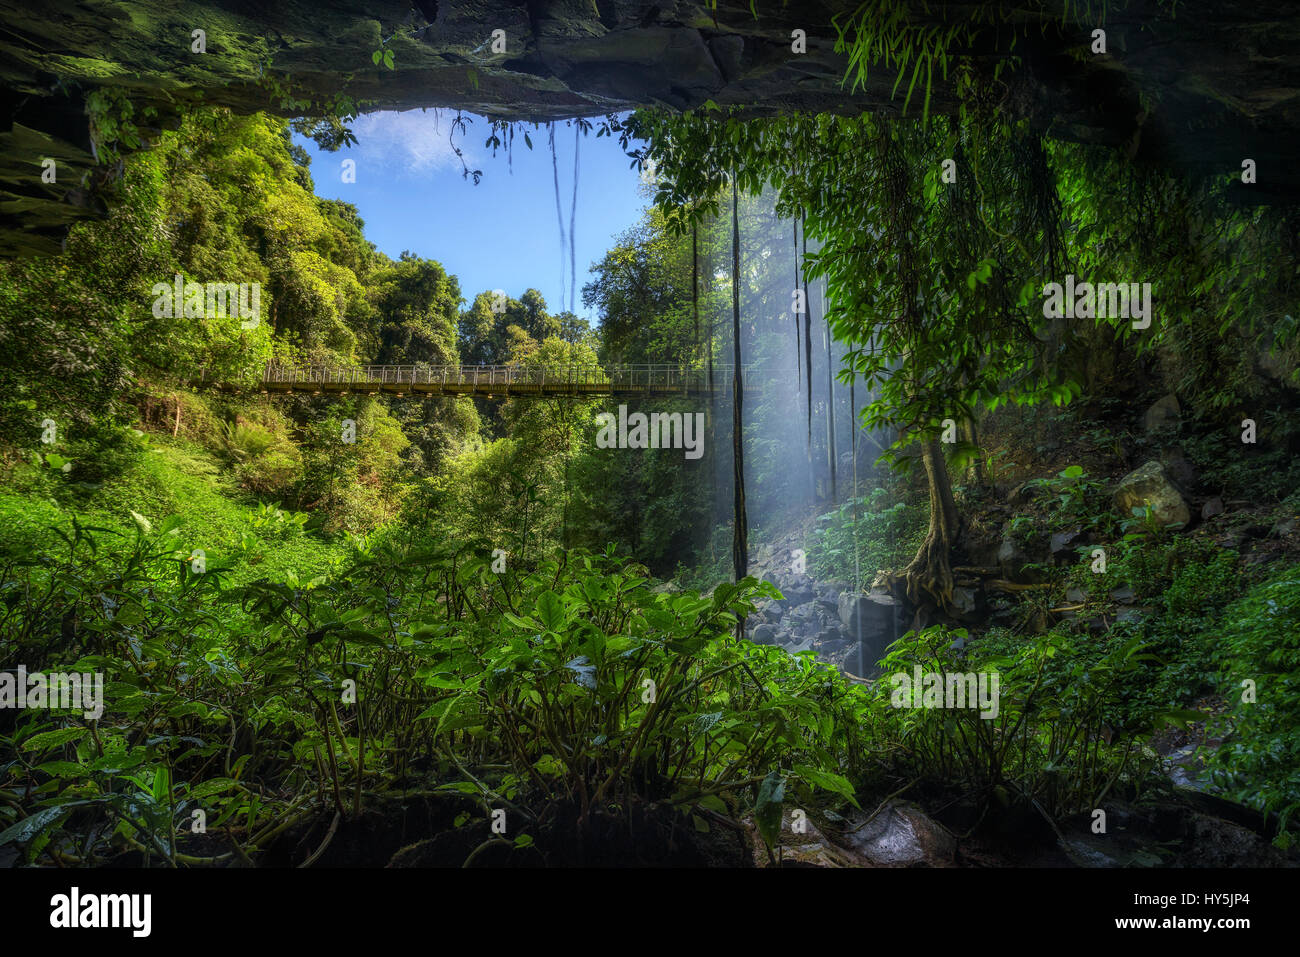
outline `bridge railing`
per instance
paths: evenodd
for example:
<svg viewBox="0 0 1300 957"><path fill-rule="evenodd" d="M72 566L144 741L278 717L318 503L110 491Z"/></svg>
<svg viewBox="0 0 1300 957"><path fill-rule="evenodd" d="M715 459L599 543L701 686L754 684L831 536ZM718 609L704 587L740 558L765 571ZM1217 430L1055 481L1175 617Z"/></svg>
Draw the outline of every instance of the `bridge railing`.
<svg viewBox="0 0 1300 957"><path fill-rule="evenodd" d="M476 390L527 386L538 390L572 388L576 389L687 392L708 389L708 371L671 364L632 364L603 367L586 365L431 365L295 366L271 362L266 367L264 383L277 385L400 386L435 385L468 387ZM714 366L715 389L728 390L731 384L731 367L719 364Z"/></svg>

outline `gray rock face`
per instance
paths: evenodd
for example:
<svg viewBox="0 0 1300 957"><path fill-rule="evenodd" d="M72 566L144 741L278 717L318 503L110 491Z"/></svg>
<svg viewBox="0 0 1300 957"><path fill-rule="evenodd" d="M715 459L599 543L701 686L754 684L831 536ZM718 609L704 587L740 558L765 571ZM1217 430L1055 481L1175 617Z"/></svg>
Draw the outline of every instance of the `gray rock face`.
<svg viewBox="0 0 1300 957"><path fill-rule="evenodd" d="M953 608L954 616L962 620L968 620L978 617L980 603L979 594L975 588L958 586L953 588Z"/></svg>
<svg viewBox="0 0 1300 957"><path fill-rule="evenodd" d="M754 629L751 638L752 641L757 644L776 644L777 630L772 624L761 624Z"/></svg>
<svg viewBox="0 0 1300 957"><path fill-rule="evenodd" d="M817 636L816 641L820 649L826 651L837 651L850 641L849 636L842 630L838 628L823 628Z"/></svg>
<svg viewBox="0 0 1300 957"><path fill-rule="evenodd" d="M1059 560L1068 560L1075 557L1074 546L1080 539L1081 529L1075 529L1053 534L1050 540L1050 551L1053 558Z"/></svg>
<svg viewBox="0 0 1300 957"><path fill-rule="evenodd" d="M1134 507L1149 507L1154 521L1163 526L1180 523L1185 524L1190 520L1190 513L1185 501L1166 476L1160 463L1154 460L1146 463L1123 478L1114 492L1114 502L1123 515L1131 515Z"/></svg>
<svg viewBox="0 0 1300 957"><path fill-rule="evenodd" d="M1008 535L1003 538L997 554L997 561L1003 575L1007 578L1017 582L1022 580L1024 566L1032 560L1017 543Z"/></svg>
<svg viewBox="0 0 1300 957"><path fill-rule="evenodd" d="M1177 429L1181 421L1181 409L1176 396L1171 393L1158 400L1148 408L1143 417L1143 427L1148 433L1162 429Z"/></svg>
<svg viewBox="0 0 1300 957"><path fill-rule="evenodd" d="M901 603L887 594L855 594L846 591L839 598L839 619L851 642L855 642L860 635L867 660L874 663L882 656L886 647L898 638L903 631Z"/></svg>
<svg viewBox="0 0 1300 957"><path fill-rule="evenodd" d="M267 107L269 98L259 81L271 53L280 76L292 76L295 96L323 104L347 84L349 94L382 110L445 107L510 119L543 121L606 114L654 104L685 111L709 101L769 116L800 110L856 113L898 105L889 69L872 71L861 88L845 88L846 55L836 51L833 19L858 5L824 0L766 6L757 21L748 2L721 0L717 4L633 2L520 4L514 0L416 0L411 4L310 3L294 0L254 5L241 0L202 0L186 5L178 21L171 6L128 0L98 5L75 0L46 0L30 9L8 3L0 39L0 75L15 94L9 120L44 139L38 150L15 142L0 150L4 200L21 200L27 217L0 220L0 250L58 252L58 234L71 220L100 214L102 203L75 205L81 175L60 176L53 197L30 183L32 155L62 155L76 149L78 174L94 165L85 144L85 96L100 84L123 90L139 115L146 105L159 110L158 126L174 121L177 104L201 100L243 113ZM1263 169L1287 168L1299 123L1294 105L1300 61L1300 17L1267 4L1233 4L1226 12L1222 0L1182 0L1176 17L1160 17L1160 43L1150 43L1144 18L1107 23L1108 43L1122 55L1067 58L1078 39L1072 32L1039 30L1056 21L1050 5L1024 16L1024 33L980 28L991 59L1021 56L1027 39L1037 51L1017 73L1024 90L1013 112L1036 129L1067 129L1071 139L1102 144L1132 143L1136 161L1199 175L1238 167L1242 156L1253 157ZM1162 82L1159 100L1140 113L1130 92L1124 108L1096 110L1097 89L1139 88L1143 77L1177 77L1179 82ZM1274 177L1250 189L1254 201L1294 203L1300 190L1293 178ZM960 103L953 83L935 81L930 110L955 115ZM368 55L386 36L397 59L392 69L371 70ZM947 28L951 16L935 4L915 17L918 29ZM189 22L209 24L209 54L190 54ZM498 28L509 38L503 51L487 50L486 40ZM806 32L806 50L793 52L790 35L795 27ZM1138 137L1143 122L1163 135ZM50 84L52 63L63 83Z"/></svg>
<svg viewBox="0 0 1300 957"><path fill-rule="evenodd" d="M795 605L788 610L787 615L787 620L791 623L800 623L812 620L816 620L819 616L817 604L810 601L804 603Z"/></svg>
<svg viewBox="0 0 1300 957"><path fill-rule="evenodd" d="M815 597L813 590L808 585L794 584L790 584L782 589L782 593L791 604L796 605L801 605L813 601Z"/></svg>
<svg viewBox="0 0 1300 957"><path fill-rule="evenodd" d="M849 846L873 865L881 867L951 866L956 846L954 838L943 828L934 822L919 806L905 802L895 801L872 820L847 833L845 837Z"/></svg>
<svg viewBox="0 0 1300 957"><path fill-rule="evenodd" d="M818 598L824 600L828 600L833 603L837 601L839 594L849 587L848 583L837 581L824 581L816 583L815 590Z"/></svg>

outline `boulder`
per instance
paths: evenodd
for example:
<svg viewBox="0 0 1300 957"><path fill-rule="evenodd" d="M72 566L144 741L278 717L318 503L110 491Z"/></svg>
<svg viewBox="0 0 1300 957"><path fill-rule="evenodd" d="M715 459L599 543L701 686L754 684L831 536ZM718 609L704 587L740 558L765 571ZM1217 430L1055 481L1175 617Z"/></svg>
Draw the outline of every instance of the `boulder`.
<svg viewBox="0 0 1300 957"><path fill-rule="evenodd" d="M803 605L803 603L812 601L816 596L813 587L813 582L808 575L786 575L777 588L789 599L790 605Z"/></svg>
<svg viewBox="0 0 1300 957"><path fill-rule="evenodd" d="M822 652L826 652L838 650L850 640L849 636L839 628L829 627L821 630L816 638L816 642Z"/></svg>
<svg viewBox="0 0 1300 957"><path fill-rule="evenodd" d="M815 591L818 598L823 600L827 600L833 603L837 603L839 594L849 587L848 583L836 581L817 582L815 586Z"/></svg>
<svg viewBox="0 0 1300 957"><path fill-rule="evenodd" d="M977 617L980 609L980 593L974 588L961 586L953 587L952 609L954 616L960 620L971 620Z"/></svg>
<svg viewBox="0 0 1300 957"><path fill-rule="evenodd" d="M1080 539L1081 529L1077 528L1053 534L1050 539L1050 552L1054 560L1058 562L1067 562L1077 557L1074 548L1075 543Z"/></svg>
<svg viewBox="0 0 1300 957"><path fill-rule="evenodd" d="M809 602L793 604L787 609L786 620L792 623L816 619L819 616L816 602L808 601Z"/></svg>
<svg viewBox="0 0 1300 957"><path fill-rule="evenodd" d="M796 642L786 645L787 652L792 656L799 654L805 651L813 650L813 639L809 637Z"/></svg>
<svg viewBox="0 0 1300 957"><path fill-rule="evenodd" d="M1018 570L1018 566L1028 561L1028 557L1014 540L1009 536L1003 538L996 557L999 565L1003 567L1004 573L1009 574Z"/></svg>
<svg viewBox="0 0 1300 957"><path fill-rule="evenodd" d="M1186 457L1181 448L1173 447L1161 451L1160 461L1166 476L1180 493L1185 495L1194 491L1198 483L1198 475L1196 469Z"/></svg>
<svg viewBox="0 0 1300 957"><path fill-rule="evenodd" d="M952 866L956 850L956 841L948 831L934 821L916 804L891 800L886 808L871 819L844 835L848 847L863 858L870 867L932 867Z"/></svg>
<svg viewBox="0 0 1300 957"><path fill-rule="evenodd" d="M823 617L815 602L808 602L791 608L783 620L783 626L791 636L791 640L799 640L813 637L823 629Z"/></svg>
<svg viewBox="0 0 1300 957"><path fill-rule="evenodd" d="M868 660L875 663L882 656L888 645L895 641L903 631L903 608L901 603L890 595L880 593L856 594L845 592L839 598L839 619L852 643L860 637Z"/></svg>
<svg viewBox="0 0 1300 957"><path fill-rule="evenodd" d="M1145 431L1151 432L1163 429L1178 429L1181 419L1181 411L1179 403L1175 395L1171 393L1158 400L1147 409L1143 417L1143 426Z"/></svg>
<svg viewBox="0 0 1300 957"><path fill-rule="evenodd" d="M754 629L751 636L751 640L756 644L776 644L777 630L772 624L761 624Z"/></svg>
<svg viewBox="0 0 1300 957"><path fill-rule="evenodd" d="M1202 519L1207 520L1221 514L1225 511L1225 505L1221 497L1216 496L1209 499L1203 506L1201 511Z"/></svg>
<svg viewBox="0 0 1300 957"><path fill-rule="evenodd" d="M1153 518L1159 525L1186 524L1190 519L1190 513L1185 501L1167 477L1160 463L1152 460L1122 478L1114 494L1114 500L1123 515L1131 515L1134 508L1149 507Z"/></svg>

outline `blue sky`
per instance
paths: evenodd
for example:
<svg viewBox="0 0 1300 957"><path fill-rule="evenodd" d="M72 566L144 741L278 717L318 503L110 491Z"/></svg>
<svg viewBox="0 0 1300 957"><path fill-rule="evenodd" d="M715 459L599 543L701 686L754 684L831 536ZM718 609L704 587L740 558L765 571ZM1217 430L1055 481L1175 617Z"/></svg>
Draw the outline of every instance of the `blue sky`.
<svg viewBox="0 0 1300 957"><path fill-rule="evenodd" d="M561 263L552 162L545 128L528 128L534 147L528 151L517 128L511 166L503 149L494 157L483 145L489 134L487 119L474 116L467 135L457 130L456 140L470 168L484 173L478 185L462 177L462 167L448 140L454 111L414 111L364 114L351 125L359 143L334 153L321 152L312 141L294 137L312 156L311 170L318 195L354 203L364 221L366 238L395 260L404 249L439 262L459 278L462 293L468 301L480 291L501 288L514 298L531 286L541 291L552 313L559 312L569 297L567 234L562 298ZM596 138L594 130L581 141L575 226L576 282L574 311L596 323L598 318L581 304L581 287L589 278L589 265L600 259L619 233L638 222L649 200L615 137ZM556 130L561 208L567 232L572 201L575 128L560 123ZM342 183L342 160L350 158L356 161L356 183Z"/></svg>

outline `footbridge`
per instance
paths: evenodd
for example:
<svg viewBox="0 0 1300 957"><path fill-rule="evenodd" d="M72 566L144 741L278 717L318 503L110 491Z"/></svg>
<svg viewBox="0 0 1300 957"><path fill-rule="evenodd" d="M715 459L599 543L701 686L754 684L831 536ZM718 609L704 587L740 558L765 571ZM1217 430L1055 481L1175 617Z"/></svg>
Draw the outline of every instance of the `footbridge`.
<svg viewBox="0 0 1300 957"><path fill-rule="evenodd" d="M597 366L529 365L368 365L351 367L322 365L295 366L272 362L267 365L261 385L263 391L273 393L354 393L406 395L535 396L669 395L730 394L733 387L731 365L714 365L711 388L708 370L669 364L638 364ZM746 394L757 391L756 383L747 381L742 384Z"/></svg>

